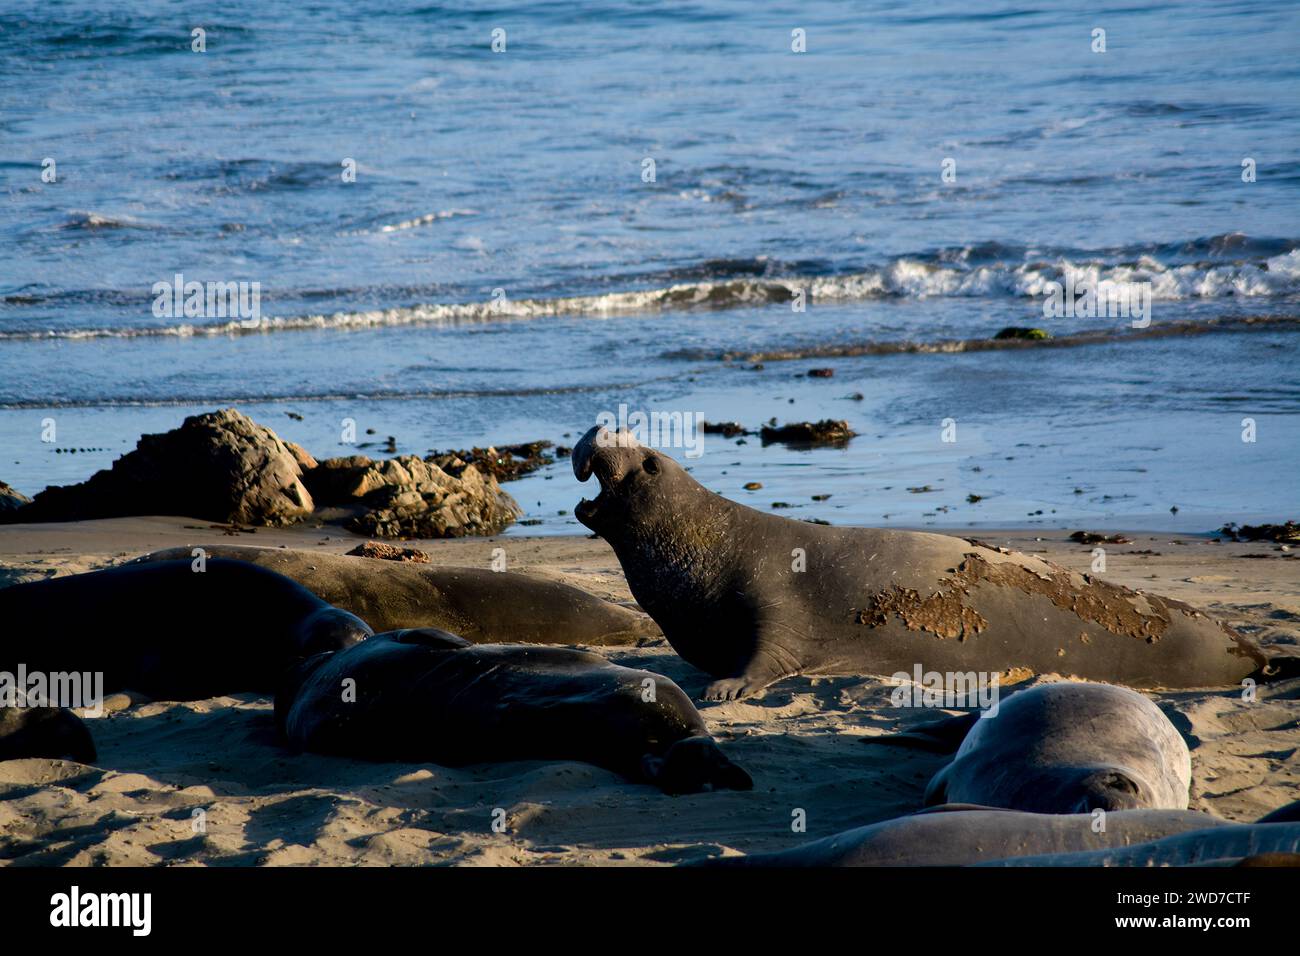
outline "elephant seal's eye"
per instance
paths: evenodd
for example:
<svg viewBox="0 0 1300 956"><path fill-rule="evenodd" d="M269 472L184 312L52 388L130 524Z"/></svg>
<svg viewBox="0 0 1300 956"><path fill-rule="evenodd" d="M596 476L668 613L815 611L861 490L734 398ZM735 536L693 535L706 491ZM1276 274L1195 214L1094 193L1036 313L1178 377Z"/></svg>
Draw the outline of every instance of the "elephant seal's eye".
<svg viewBox="0 0 1300 956"><path fill-rule="evenodd" d="M645 459L642 466L645 471L650 474L657 474L660 469L659 463L655 457L650 457Z"/></svg>

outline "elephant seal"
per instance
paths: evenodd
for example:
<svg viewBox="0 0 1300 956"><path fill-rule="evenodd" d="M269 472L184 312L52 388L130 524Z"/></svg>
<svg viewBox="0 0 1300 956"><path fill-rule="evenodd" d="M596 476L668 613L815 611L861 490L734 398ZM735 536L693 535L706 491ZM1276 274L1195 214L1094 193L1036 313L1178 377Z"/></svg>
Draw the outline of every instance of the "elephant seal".
<svg viewBox="0 0 1300 956"><path fill-rule="evenodd" d="M0 670L14 673L22 664L28 673L96 672L103 675L103 691L134 690L157 699L190 700L237 692L273 692L282 673L290 665L312 654L347 646L373 633L358 617L330 605L286 577L244 562L213 558L198 572L189 560L130 565L0 588L0 618L6 629L0 640Z"/></svg>
<svg viewBox="0 0 1300 956"><path fill-rule="evenodd" d="M0 706L0 761L36 757L55 759L69 759L81 763L92 763L98 756L89 730L79 717L65 708L49 706L20 705L16 706Z"/></svg>
<svg viewBox="0 0 1300 956"><path fill-rule="evenodd" d="M208 555L254 563L297 581L324 601L358 615L378 631L431 626L462 635L473 642L568 643L595 645L634 644L639 638L660 636L658 628L643 614L602 599L574 587L515 572L463 567L441 567L297 550L221 545L202 545ZM192 548L173 548L140 557L138 561L190 559Z"/></svg>
<svg viewBox="0 0 1300 956"><path fill-rule="evenodd" d="M979 864L985 866L1121 867L1201 866L1210 865L1300 866L1300 823L1266 823L1261 821L1254 824L1237 824L1176 834L1130 846L1116 846L1088 851L1017 857Z"/></svg>
<svg viewBox="0 0 1300 956"><path fill-rule="evenodd" d="M1105 684L1049 683L1014 693L1001 701L994 716L974 720L953 761L936 774L927 787L924 802L927 806L953 802L1044 813L1087 813L1095 810L1188 809L1191 778L1190 754L1185 741L1158 706L1134 690Z"/></svg>
<svg viewBox="0 0 1300 956"><path fill-rule="evenodd" d="M383 633L345 650L313 657L290 672L276 695L276 720L285 738L294 749L377 760L431 762L452 766L491 761L539 759L582 760L656 786L669 793L694 792L710 788L751 789L752 779L721 752L687 695L671 680L649 672L617 666L592 653L565 648L498 644L476 645L443 631L427 628Z"/></svg>
<svg viewBox="0 0 1300 956"><path fill-rule="evenodd" d="M707 860L705 866L807 867L812 866L962 866L984 863L998 865L1190 865L1211 860L1243 859L1265 853L1293 853L1300 845L1300 823L1234 824L1195 810L1124 810L1106 814L1104 830L1096 831L1094 814L1041 814L964 805L941 807L847 831L783 851Z"/></svg>
<svg viewBox="0 0 1300 956"><path fill-rule="evenodd" d="M1252 674L1264 675L1269 662L1254 643L1188 605L1112 585L1033 557L938 534L822 526L755 511L706 490L668 456L638 443L629 433L595 426L573 448L572 465L580 482L595 475L602 489L596 499L579 503L574 515L615 549L634 597L659 625L679 656L717 678L705 691L706 699L739 699L791 674L910 673L916 664L934 672L998 672L1017 667L1145 688L1231 685Z"/></svg>

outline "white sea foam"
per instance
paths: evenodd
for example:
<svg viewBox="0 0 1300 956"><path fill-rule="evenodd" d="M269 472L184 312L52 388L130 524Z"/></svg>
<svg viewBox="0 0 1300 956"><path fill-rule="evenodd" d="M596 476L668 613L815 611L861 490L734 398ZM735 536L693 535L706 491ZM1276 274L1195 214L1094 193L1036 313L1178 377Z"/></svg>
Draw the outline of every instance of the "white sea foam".
<svg viewBox="0 0 1300 956"><path fill-rule="evenodd" d="M687 282L647 289L619 291L595 295L431 303L385 309L266 317L257 322L220 321L145 327L92 328L0 332L0 339L75 339L162 336L184 337L253 334L302 329L358 329L410 325L457 325L568 316L597 318L629 313L700 309L721 309L787 302L803 289L812 302L839 302L888 297L915 299L942 297L1038 297L1046 293L1049 283L1070 280L1077 286L1103 283L1150 283L1152 298L1163 300L1230 297L1255 298L1300 295L1300 249L1259 262L1166 265L1147 255L1122 265L1062 259L1012 265L999 263L962 268L911 257L897 259L880 268L839 275Z"/></svg>

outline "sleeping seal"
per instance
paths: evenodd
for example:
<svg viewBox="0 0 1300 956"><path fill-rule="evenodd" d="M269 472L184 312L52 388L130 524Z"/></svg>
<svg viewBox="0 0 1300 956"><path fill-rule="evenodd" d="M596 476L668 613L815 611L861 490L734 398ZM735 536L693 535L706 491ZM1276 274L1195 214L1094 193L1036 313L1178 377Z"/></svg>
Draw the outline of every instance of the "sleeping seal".
<svg viewBox="0 0 1300 956"><path fill-rule="evenodd" d="M356 616L327 604L287 577L243 562L209 558L204 571L195 571L188 560L132 565L0 588L0 619L6 626L0 641L0 671L15 673L22 664L28 672L102 672L104 691L131 689L160 700L190 700L237 692L273 692L282 673L291 664L317 652L341 648L369 636L371 629Z"/></svg>
<svg viewBox="0 0 1300 956"><path fill-rule="evenodd" d="M275 698L276 720L285 738L294 749L384 761L429 761L451 766L503 760L582 760L656 786L669 793L694 792L710 788L751 789L751 778L721 752L689 698L669 679L649 672L617 666L592 653L564 648L517 645L476 645L435 628L388 632L336 653L318 655L290 671Z"/></svg>
<svg viewBox="0 0 1300 956"><path fill-rule="evenodd" d="M570 586L515 572L469 567L444 567L296 550L223 545L202 545L207 555L257 564L297 581L324 601L358 615L379 632L414 627L435 627L456 633L473 642L570 643L594 645L633 644L640 638L661 636L653 623L644 615ZM135 559L142 562L191 558L191 548L172 548Z"/></svg>
<svg viewBox="0 0 1300 956"><path fill-rule="evenodd" d="M1096 831L1093 814L1039 814L954 804L854 829L783 851L712 859L703 865L800 867L817 866L961 866L984 863L996 865L1183 865L1248 858L1262 854L1295 852L1300 846L1300 824L1288 822L1231 823L1202 812L1187 810L1124 810L1106 814L1104 830Z"/></svg>
<svg viewBox="0 0 1300 956"><path fill-rule="evenodd" d="M1182 809L1188 808L1192 761L1185 741L1158 706L1134 690L1105 684L1059 683L1038 686L1011 694L1000 702L995 716L976 720L958 749L956 759L936 774L927 787L924 800L926 806L953 802L1044 813L1086 813L1093 810Z"/></svg>
<svg viewBox="0 0 1300 956"><path fill-rule="evenodd" d="M934 672L999 672L1018 667L1146 688L1230 685L1268 666L1256 644L1186 604L1122 588L1027 555L991 549L954 537L924 533L821 526L754 511L705 489L668 456L640 444L627 432L612 433L597 425L580 440L571 454L575 475L582 482L595 475L602 489L597 499L579 503L574 515L614 547L635 598L659 625L675 650L687 661L718 678L704 693L709 700L748 697L789 674L909 673L917 663Z"/></svg>

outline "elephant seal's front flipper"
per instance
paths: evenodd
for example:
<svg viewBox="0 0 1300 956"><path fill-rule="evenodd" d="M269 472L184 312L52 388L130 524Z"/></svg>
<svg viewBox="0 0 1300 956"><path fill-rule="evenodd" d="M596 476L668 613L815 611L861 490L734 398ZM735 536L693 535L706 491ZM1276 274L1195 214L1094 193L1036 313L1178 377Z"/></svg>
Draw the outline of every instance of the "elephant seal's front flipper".
<svg viewBox="0 0 1300 956"><path fill-rule="evenodd" d="M646 780L670 794L692 793L708 789L751 790L754 784L748 773L728 759L710 736L696 736L680 740L671 745L662 757L647 753L642 757L642 770Z"/></svg>

